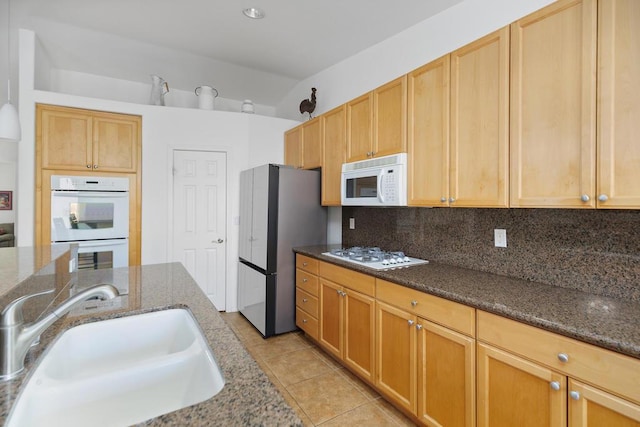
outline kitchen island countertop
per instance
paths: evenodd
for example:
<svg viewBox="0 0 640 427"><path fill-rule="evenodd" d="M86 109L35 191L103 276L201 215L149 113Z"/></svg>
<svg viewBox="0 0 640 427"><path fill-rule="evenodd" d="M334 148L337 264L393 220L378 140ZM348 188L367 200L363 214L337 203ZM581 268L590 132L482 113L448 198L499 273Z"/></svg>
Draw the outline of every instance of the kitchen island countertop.
<svg viewBox="0 0 640 427"><path fill-rule="evenodd" d="M175 426L250 425L254 426L269 425L303 426L301 421L276 388L246 350L209 300L180 263L172 263L104 270L96 270L88 274L78 274L78 287L94 283L115 283L117 288L128 287L129 294L118 298L118 302L109 310L89 315L77 316L72 313L52 326L42 335L40 345L31 350L26 360L26 373L11 381L0 384L2 408L0 421L4 424L23 383L43 350L59 334L70 327L87 322L170 308L189 308L196 318L207 339L225 379L225 386L217 395L198 404L151 419L138 424L148 426Z"/></svg>
<svg viewBox="0 0 640 427"><path fill-rule="evenodd" d="M329 251L333 246L320 245L294 248L294 252L361 272L369 275L505 317L636 358L640 359L640 303L607 297L575 290L433 262L422 265L383 271L378 271L322 254Z"/></svg>

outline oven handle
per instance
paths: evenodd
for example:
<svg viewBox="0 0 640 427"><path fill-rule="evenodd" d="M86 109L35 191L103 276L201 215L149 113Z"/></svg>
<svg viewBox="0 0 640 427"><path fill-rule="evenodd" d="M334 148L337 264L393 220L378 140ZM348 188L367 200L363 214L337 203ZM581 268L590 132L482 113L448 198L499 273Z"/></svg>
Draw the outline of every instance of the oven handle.
<svg viewBox="0 0 640 427"><path fill-rule="evenodd" d="M127 243L127 239L111 239L113 240L95 241L79 241L77 242L80 248L95 247L110 246L119 245L123 245Z"/></svg>
<svg viewBox="0 0 640 427"><path fill-rule="evenodd" d="M110 198L123 198L128 197L129 192L98 192L76 191L70 191L52 190L52 196L61 197L87 197Z"/></svg>

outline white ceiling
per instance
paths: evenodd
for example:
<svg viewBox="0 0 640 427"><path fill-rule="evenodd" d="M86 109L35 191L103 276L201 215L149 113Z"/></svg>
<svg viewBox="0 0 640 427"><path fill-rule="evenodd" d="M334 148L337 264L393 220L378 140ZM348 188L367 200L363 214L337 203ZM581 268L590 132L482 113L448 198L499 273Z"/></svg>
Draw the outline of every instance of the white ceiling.
<svg viewBox="0 0 640 427"><path fill-rule="evenodd" d="M462 1L458 0L239 0L11 0L13 26L34 30L41 45L56 68L148 83L150 73L161 75L175 88L190 90L202 84L210 84L218 89L222 97L236 99L250 97L260 104L276 105L295 84L369 47ZM249 20L242 15L242 9L249 6L263 8L267 17L261 20Z"/></svg>

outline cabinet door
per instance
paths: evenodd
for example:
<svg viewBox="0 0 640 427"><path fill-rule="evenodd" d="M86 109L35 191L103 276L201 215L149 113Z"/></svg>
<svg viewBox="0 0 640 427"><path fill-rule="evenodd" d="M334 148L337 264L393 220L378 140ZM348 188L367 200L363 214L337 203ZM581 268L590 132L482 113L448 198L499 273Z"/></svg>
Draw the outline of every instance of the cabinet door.
<svg viewBox="0 0 640 427"><path fill-rule="evenodd" d="M482 38L456 51L451 54L451 83L450 190L450 205L464 207L508 207L509 119L508 101L509 91L509 26Z"/></svg>
<svg viewBox="0 0 640 427"><path fill-rule="evenodd" d="M309 121L302 125L302 168L307 169L321 168L322 152L320 118L316 118Z"/></svg>
<svg viewBox="0 0 640 427"><path fill-rule="evenodd" d="M479 343L477 348L478 366L477 378L478 410L478 427L499 426L540 427L563 427L567 424L566 405L566 376L498 349Z"/></svg>
<svg viewBox="0 0 640 427"><path fill-rule="evenodd" d="M569 427L607 426L626 427L640 427L640 406L624 400L598 389L569 378L569 390L570 394L569 405Z"/></svg>
<svg viewBox="0 0 640 427"><path fill-rule="evenodd" d="M41 150L42 168L47 169L92 170L93 166L92 153L92 115L82 111L50 106L37 105L37 111L39 115L37 137L40 141Z"/></svg>
<svg viewBox="0 0 640 427"><path fill-rule="evenodd" d="M381 302L376 302L376 385L380 391L398 405L415 414L417 410L417 400L416 396L417 388L416 339L416 317L406 312Z"/></svg>
<svg viewBox="0 0 640 427"><path fill-rule="evenodd" d="M598 208L640 208L640 145L637 138L640 133L640 80L640 33L637 26L640 21L640 3L636 0L610 0L599 2L599 49L598 86L599 90L598 103L598 179L597 204Z"/></svg>
<svg viewBox="0 0 640 427"><path fill-rule="evenodd" d="M298 168L302 168L302 127L299 126L286 132L284 138L284 161L286 165L292 166Z"/></svg>
<svg viewBox="0 0 640 427"><path fill-rule="evenodd" d="M561 0L512 24L511 30L511 164L510 203L512 207L566 207L577 208L594 207L595 172L596 8L596 0Z"/></svg>
<svg viewBox="0 0 640 427"><path fill-rule="evenodd" d="M422 421L431 426L471 427L475 425L475 340L463 335L422 319L418 319L418 414Z"/></svg>
<svg viewBox="0 0 640 427"><path fill-rule="evenodd" d="M372 145L372 91L347 103L347 162L351 162L364 159L371 157Z"/></svg>
<svg viewBox="0 0 640 427"><path fill-rule="evenodd" d="M373 383L374 377L375 325L375 300L372 298L349 289L344 289L345 294L344 299L344 361L348 367L352 369L362 377Z"/></svg>
<svg viewBox="0 0 640 427"><path fill-rule="evenodd" d="M322 206L341 206L341 177L342 165L346 160L346 107L343 105L321 116L323 153L322 170Z"/></svg>
<svg viewBox="0 0 640 427"><path fill-rule="evenodd" d="M372 157L379 157L404 152L406 152L407 101L407 77L405 75L378 88L373 93L374 108L373 113L373 134Z"/></svg>
<svg viewBox="0 0 640 427"><path fill-rule="evenodd" d="M141 120L139 117L125 117L113 115L101 115L93 119L93 170L116 172L136 172L138 168L138 152L140 144Z"/></svg>
<svg viewBox="0 0 640 427"><path fill-rule="evenodd" d="M319 341L326 351L330 353L339 359L343 358L343 311L343 299L342 295L343 291L341 286L321 278L319 281L320 292L319 296L320 310L319 318L320 324Z"/></svg>
<svg viewBox="0 0 640 427"><path fill-rule="evenodd" d="M414 206L447 206L449 194L449 74L450 57L447 55L411 72L408 76L408 204Z"/></svg>

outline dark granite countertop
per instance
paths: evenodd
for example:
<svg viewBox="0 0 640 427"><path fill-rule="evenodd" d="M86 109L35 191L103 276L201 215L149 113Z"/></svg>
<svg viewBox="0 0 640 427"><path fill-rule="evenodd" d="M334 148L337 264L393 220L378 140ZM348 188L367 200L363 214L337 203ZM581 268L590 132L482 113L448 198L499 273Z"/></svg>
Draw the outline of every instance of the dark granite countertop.
<svg viewBox="0 0 640 427"><path fill-rule="evenodd" d="M324 255L332 246L294 247L295 252L358 271L405 286L509 318L556 333L640 359L640 304L632 302L544 284L432 262L428 264L387 271L378 271Z"/></svg>
<svg viewBox="0 0 640 427"><path fill-rule="evenodd" d="M97 309L100 313L78 315L78 309L51 327L41 336L41 343L28 354L25 365L27 372L8 382L0 384L2 407L0 421L4 423L19 392L22 384L44 349L55 337L68 328L83 323L127 315L178 307L190 309L200 325L206 337L225 378L225 388L212 398L200 403L144 422L138 425L153 426L168 426L187 425L191 426L236 425L267 426L272 425L303 426L293 410L246 350L209 300L180 263L172 263L106 270L96 270L90 273L78 275L78 287L95 283L114 283L118 289L128 289L128 294L115 299L110 307Z"/></svg>

